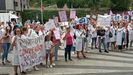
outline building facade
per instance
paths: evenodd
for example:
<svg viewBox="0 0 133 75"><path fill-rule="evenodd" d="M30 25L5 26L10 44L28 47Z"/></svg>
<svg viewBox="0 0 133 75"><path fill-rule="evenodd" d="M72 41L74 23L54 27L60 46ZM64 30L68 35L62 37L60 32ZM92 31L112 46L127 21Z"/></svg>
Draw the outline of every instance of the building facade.
<svg viewBox="0 0 133 75"><path fill-rule="evenodd" d="M0 0L0 12L5 13L3 12L7 12L7 13L11 11L15 12L18 16L19 14L19 12L25 10L23 9L28 9L29 7L29 0Z"/></svg>

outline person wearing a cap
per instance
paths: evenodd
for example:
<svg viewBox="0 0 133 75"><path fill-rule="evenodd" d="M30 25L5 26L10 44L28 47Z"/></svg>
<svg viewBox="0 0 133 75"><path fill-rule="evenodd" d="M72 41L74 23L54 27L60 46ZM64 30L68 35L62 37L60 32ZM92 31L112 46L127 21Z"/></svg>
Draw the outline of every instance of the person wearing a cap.
<svg viewBox="0 0 133 75"><path fill-rule="evenodd" d="M102 26L98 26L97 31L98 40L99 52L101 53L102 52L101 47L103 44L104 52L108 53L108 51L106 49L105 36L105 32L106 32L104 28Z"/></svg>

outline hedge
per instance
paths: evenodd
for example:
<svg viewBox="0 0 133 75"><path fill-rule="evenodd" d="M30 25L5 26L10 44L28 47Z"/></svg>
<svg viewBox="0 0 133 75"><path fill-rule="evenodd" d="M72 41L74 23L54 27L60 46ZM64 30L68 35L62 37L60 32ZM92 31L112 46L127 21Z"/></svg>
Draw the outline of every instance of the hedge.
<svg viewBox="0 0 133 75"><path fill-rule="evenodd" d="M26 20L37 20L36 16L38 15L38 20L41 21L41 12L38 10L39 11L35 10L23 10L25 11L21 12L21 16L23 24ZM56 10L45 10L43 13L43 19L44 23L47 21L49 21L47 20L53 18L53 16L58 16L58 11ZM91 13L87 10L77 10L76 13L78 17L84 17L88 14L89 14ZM69 19L70 11L67 11L67 15Z"/></svg>

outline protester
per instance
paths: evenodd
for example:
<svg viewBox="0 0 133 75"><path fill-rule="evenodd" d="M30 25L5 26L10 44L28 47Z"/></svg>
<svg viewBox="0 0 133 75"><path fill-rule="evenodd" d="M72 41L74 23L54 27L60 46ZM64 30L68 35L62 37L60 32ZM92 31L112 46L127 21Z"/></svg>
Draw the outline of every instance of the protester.
<svg viewBox="0 0 133 75"><path fill-rule="evenodd" d="M67 63L68 59L71 61L72 61L71 56L71 51L73 44L73 35L69 32L71 32L70 27L68 27L64 38L66 42L65 53L65 60Z"/></svg>
<svg viewBox="0 0 133 75"><path fill-rule="evenodd" d="M2 32L2 47L3 51L2 60L2 64L5 65L5 62L10 63L10 61L8 59L8 55L11 42L11 29L13 29L9 27L11 26L8 26L6 27L4 32Z"/></svg>
<svg viewBox="0 0 133 75"><path fill-rule="evenodd" d="M115 26L117 25L114 25L114 22L110 28L110 32L112 33L112 37L110 39L111 46L111 50L112 50L116 49L116 45L115 47L116 43L116 34L117 36L116 31L116 27Z"/></svg>
<svg viewBox="0 0 133 75"><path fill-rule="evenodd" d="M13 50L13 57L12 64L14 68L14 75L18 75L18 68L20 67L19 58L18 52L19 54L18 50L19 50L17 46L16 47L16 43L17 39L21 38L22 32L23 31L19 28L16 28L14 32L15 35L14 35L12 39L11 46L10 50Z"/></svg>
<svg viewBox="0 0 133 75"><path fill-rule="evenodd" d="M132 47L133 39L133 21L132 21L128 24L129 34L129 41L130 47Z"/></svg>
<svg viewBox="0 0 133 75"><path fill-rule="evenodd" d="M76 48L77 54L77 58L80 59L79 53L81 52L82 56L85 58L87 57L84 55L83 48L83 39L82 35L84 35L84 33L81 29L81 25L78 25L76 31L75 30L76 40Z"/></svg>
<svg viewBox="0 0 133 75"><path fill-rule="evenodd" d="M116 35L117 33L116 40L116 44L119 50L122 50L123 41L122 43L123 39L123 32L124 34L123 29L121 23L118 27L117 31Z"/></svg>
<svg viewBox="0 0 133 75"><path fill-rule="evenodd" d="M97 30L98 40L99 52L101 53L102 52L101 47L103 44L104 52L108 53L108 51L106 49L105 36L105 32L106 32L104 28L102 27L98 27Z"/></svg>
<svg viewBox="0 0 133 75"><path fill-rule="evenodd" d="M45 43L46 55L46 67L50 68L48 67L52 68L53 66L53 58L52 60L53 56L53 50L54 46L49 35L50 35L50 34L46 36L45 39ZM48 64L48 63L48 58L50 62L50 64Z"/></svg>
<svg viewBox="0 0 133 75"><path fill-rule="evenodd" d="M92 25L91 28L90 33L91 31L91 36L92 40L91 44L91 48L92 50L94 45L96 49L97 48L96 44L97 38L96 25Z"/></svg>
<svg viewBox="0 0 133 75"><path fill-rule="evenodd" d="M104 50L104 52L109 53L110 47L111 44L111 50L113 50L118 49L122 51L122 49L129 49L129 44L131 48L132 47L133 39L133 20L128 20L132 22L129 22L122 19L118 20L111 19L113 20L109 21L109 25L107 25L99 24L95 15L92 15L92 17L90 16L87 22L88 23L85 23L85 19L83 17L83 22L79 22L79 18L75 18L71 19L71 22L67 21L59 22L51 21L50 23L50 20L44 25L39 22L39 21L31 23L29 22L31 21L26 21L23 26L20 21L12 21L11 24L7 25L3 22L0 22L0 51L4 50L3 51L2 60L2 64L5 65L5 62L10 62L8 59L9 47L11 51L12 49L13 51L13 57L12 64L14 68L14 75L18 75L18 69L21 65L21 72L25 74L27 71L31 71L33 69L37 71L39 70L39 64L43 64L41 66L45 63L43 62L46 61L46 67L50 67L51 68L53 67L60 62L59 59L59 53L60 48L65 50L61 50L64 51L64 57L66 62L68 61L72 61L72 55L75 56L74 54L77 53L76 55L78 59L81 59L80 53L82 54L83 58L87 58L85 54L85 52L87 53L89 49L89 48L99 50L100 54L102 51L102 47ZM32 52L27 56L25 57L20 57L19 53L21 53L20 48L18 44L19 40L17 39L22 39L31 40L27 43L31 45L34 44L33 46L27 46L25 49L30 50L26 48L30 48ZM22 63L24 63L28 64L28 68L27 65L23 69L22 67ZM29 57L31 59L23 61L25 60L20 61L21 59L26 59L26 57L28 58ZM61 43L62 45L63 43L65 47L63 49ZM22 42L26 44L27 40ZM28 60L31 63L27 63ZM36 49L37 51L38 49L38 55L37 53ZM30 41L33 40L34 38L34 41ZM37 48L41 47L40 48L40 49ZM35 44L38 43L40 44ZM35 46L37 47L32 47Z"/></svg>

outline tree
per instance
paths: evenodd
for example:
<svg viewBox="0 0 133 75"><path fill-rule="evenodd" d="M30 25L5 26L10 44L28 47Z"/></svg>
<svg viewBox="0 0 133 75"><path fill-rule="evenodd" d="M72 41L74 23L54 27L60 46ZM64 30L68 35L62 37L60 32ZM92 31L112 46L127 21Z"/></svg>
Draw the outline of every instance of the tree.
<svg viewBox="0 0 133 75"><path fill-rule="evenodd" d="M56 3L58 8L63 8L66 2L66 0L57 0Z"/></svg>
<svg viewBox="0 0 133 75"><path fill-rule="evenodd" d="M115 12L118 12L127 11L129 8L131 0L111 0L111 10Z"/></svg>

